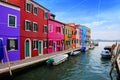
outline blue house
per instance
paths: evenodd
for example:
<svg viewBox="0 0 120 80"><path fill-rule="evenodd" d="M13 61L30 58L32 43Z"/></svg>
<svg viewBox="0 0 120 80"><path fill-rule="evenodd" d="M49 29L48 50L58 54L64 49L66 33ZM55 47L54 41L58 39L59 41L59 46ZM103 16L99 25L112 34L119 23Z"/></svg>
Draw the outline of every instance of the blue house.
<svg viewBox="0 0 120 80"><path fill-rule="evenodd" d="M81 35L82 40L81 38L82 51L86 51L86 49L87 43L86 45L87 35L86 37L87 33L87 29L86 26L81 25L79 28L82 32Z"/></svg>

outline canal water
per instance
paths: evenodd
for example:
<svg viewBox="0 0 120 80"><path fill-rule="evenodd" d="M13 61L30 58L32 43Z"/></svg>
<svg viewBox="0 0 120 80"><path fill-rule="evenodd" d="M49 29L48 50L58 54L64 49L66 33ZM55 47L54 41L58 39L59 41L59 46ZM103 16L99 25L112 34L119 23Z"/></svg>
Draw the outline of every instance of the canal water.
<svg viewBox="0 0 120 80"><path fill-rule="evenodd" d="M105 60L101 59L101 55L100 54L104 47L104 46L108 45L108 46L113 44L113 42L101 42L100 41L99 46L96 47L92 50L87 51L89 52L79 54L78 56L70 56L68 59L68 60L61 64L56 66L47 66L46 64L40 65L38 65L29 69L30 70L23 70L22 73L16 74L17 73L13 73L13 77L7 77L3 79L8 80L6 79L11 80L116 80L117 74L115 70L113 70L112 77L112 79L109 74L111 67L111 60ZM0 80L2 80L1 78Z"/></svg>

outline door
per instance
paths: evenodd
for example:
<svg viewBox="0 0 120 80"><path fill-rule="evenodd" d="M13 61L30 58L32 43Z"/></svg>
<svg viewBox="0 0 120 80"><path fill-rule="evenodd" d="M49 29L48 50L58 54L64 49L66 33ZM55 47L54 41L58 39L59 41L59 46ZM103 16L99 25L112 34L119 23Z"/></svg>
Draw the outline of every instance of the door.
<svg viewBox="0 0 120 80"><path fill-rule="evenodd" d="M0 63L1 63L4 57L4 56L3 43L1 39L0 40Z"/></svg>
<svg viewBox="0 0 120 80"><path fill-rule="evenodd" d="M56 52L56 42L54 42L54 52Z"/></svg>
<svg viewBox="0 0 120 80"><path fill-rule="evenodd" d="M38 52L40 56L42 53L42 41L39 41L38 46Z"/></svg>
<svg viewBox="0 0 120 80"><path fill-rule="evenodd" d="M29 40L26 40L26 44L24 45L26 45L25 49L26 53L25 51L25 57L27 57L25 58L30 57L30 44Z"/></svg>

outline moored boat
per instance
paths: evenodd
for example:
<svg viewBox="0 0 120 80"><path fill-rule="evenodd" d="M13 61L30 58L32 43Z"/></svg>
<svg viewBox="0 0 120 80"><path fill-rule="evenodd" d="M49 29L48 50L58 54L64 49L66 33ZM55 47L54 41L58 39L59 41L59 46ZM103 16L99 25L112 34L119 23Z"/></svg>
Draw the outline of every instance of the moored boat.
<svg viewBox="0 0 120 80"><path fill-rule="evenodd" d="M111 57L110 51L108 50L103 50L101 54L102 58L106 59L110 59Z"/></svg>
<svg viewBox="0 0 120 80"><path fill-rule="evenodd" d="M66 59L67 61L68 55L69 54L59 54L54 57L50 58L45 62L50 65L50 64L55 65L57 65L65 61Z"/></svg>
<svg viewBox="0 0 120 80"><path fill-rule="evenodd" d="M80 51L74 51L72 50L70 54L70 55L74 56L80 54Z"/></svg>

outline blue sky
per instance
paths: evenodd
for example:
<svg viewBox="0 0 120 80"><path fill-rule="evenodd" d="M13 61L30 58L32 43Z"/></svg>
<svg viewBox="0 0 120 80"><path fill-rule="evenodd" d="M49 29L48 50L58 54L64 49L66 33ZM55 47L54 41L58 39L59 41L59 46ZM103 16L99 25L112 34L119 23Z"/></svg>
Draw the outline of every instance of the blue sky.
<svg viewBox="0 0 120 80"><path fill-rule="evenodd" d="M90 28L91 28L92 34L92 39L109 39L111 40L116 39L120 39L120 0L34 0L37 2L50 10L50 12L56 15L56 19L63 22L67 23L71 22L75 22L76 24L80 24L85 25Z"/></svg>

